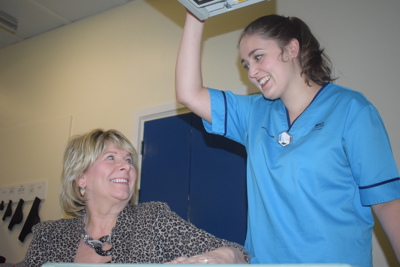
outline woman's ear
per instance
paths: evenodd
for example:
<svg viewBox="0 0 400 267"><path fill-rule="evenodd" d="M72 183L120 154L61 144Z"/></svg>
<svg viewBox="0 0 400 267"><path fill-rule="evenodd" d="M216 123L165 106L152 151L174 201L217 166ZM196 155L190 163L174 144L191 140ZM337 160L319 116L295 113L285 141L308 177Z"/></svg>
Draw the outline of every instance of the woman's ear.
<svg viewBox="0 0 400 267"><path fill-rule="evenodd" d="M287 51L288 55L289 55L293 58L294 58L298 57L300 49L300 45L298 40L294 38L289 42L289 44L287 46Z"/></svg>
<svg viewBox="0 0 400 267"><path fill-rule="evenodd" d="M77 181L76 179L78 186L81 188L85 188L86 186L86 182L85 175L83 172L77 179Z"/></svg>

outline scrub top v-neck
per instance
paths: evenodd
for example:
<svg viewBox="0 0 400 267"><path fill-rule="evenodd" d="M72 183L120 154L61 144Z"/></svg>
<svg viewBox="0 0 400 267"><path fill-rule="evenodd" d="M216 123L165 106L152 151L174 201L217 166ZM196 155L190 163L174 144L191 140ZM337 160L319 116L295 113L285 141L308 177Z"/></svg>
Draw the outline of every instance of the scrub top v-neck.
<svg viewBox="0 0 400 267"><path fill-rule="evenodd" d="M296 118L295 118L293 122L291 124L291 119L289 115L289 112L287 108L285 108L286 112L286 119L288 126L287 130L286 130L282 132L277 135L277 140L280 145L285 146L286 146L292 143L293 139L293 137L290 132L290 130L295 122L297 121L298 117L300 117L308 108L314 101L318 96L319 94L325 87L328 83L325 84L325 85L321 87L303 112Z"/></svg>

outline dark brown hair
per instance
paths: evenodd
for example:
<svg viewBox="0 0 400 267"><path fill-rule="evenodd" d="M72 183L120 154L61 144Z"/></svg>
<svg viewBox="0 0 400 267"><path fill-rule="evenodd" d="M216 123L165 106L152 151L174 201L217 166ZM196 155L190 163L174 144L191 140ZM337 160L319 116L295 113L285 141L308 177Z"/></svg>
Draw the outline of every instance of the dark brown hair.
<svg viewBox="0 0 400 267"><path fill-rule="evenodd" d="M244 36L254 35L258 35L267 40L275 40L280 47L283 54L286 47L293 38L298 40L300 46L298 59L302 70L301 75L305 77L305 82L310 86L310 80L321 86L325 83L333 81L334 79L331 75L331 62L320 46L320 44L311 32L309 27L300 19L296 17L286 17L274 14L261 17L249 24L242 33L239 40L239 44Z"/></svg>

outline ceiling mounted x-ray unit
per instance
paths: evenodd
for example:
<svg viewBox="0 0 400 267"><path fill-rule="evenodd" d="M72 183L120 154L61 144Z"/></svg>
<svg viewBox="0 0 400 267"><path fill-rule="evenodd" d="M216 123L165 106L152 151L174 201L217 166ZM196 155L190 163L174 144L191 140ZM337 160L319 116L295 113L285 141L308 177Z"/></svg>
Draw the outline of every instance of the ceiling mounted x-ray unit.
<svg viewBox="0 0 400 267"><path fill-rule="evenodd" d="M182 4L200 20L204 20L210 17L214 16L233 10L247 6L253 4L267 0L177 0Z"/></svg>

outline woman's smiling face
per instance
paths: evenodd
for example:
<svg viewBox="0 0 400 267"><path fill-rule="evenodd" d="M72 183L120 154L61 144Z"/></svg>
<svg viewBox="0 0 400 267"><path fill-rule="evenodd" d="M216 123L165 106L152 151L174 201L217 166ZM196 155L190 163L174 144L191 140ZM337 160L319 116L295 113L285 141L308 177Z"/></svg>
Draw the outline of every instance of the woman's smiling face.
<svg viewBox="0 0 400 267"><path fill-rule="evenodd" d="M246 35L241 39L239 47L239 52L241 59L242 66L248 71L248 78L261 92L265 98L272 100L280 98L284 95L287 88L288 88L293 76L297 74L294 59L290 53L283 52L281 48L275 40L265 39L256 34L254 35Z"/></svg>
<svg viewBox="0 0 400 267"><path fill-rule="evenodd" d="M113 202L115 200L128 203L133 194L136 178L136 171L133 165L132 155L128 152L115 146L112 142L109 142L106 149L92 165L79 179L78 183L80 187L86 187L86 196L87 201L99 202L106 200Z"/></svg>

